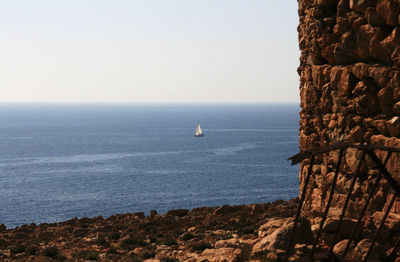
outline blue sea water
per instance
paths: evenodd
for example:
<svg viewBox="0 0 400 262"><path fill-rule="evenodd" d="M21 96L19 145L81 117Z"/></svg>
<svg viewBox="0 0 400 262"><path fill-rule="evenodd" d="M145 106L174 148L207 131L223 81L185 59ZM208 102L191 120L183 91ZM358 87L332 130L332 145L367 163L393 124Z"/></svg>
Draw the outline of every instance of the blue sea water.
<svg viewBox="0 0 400 262"><path fill-rule="evenodd" d="M288 200L298 195L298 166L291 166L287 158L298 152L298 105L290 104L260 105L134 105L124 104L106 105L72 104L1 104L0 109L0 223L13 227L28 223L55 222L77 217L108 216L121 213L156 210L161 214L171 209L269 202L278 199ZM195 139L194 134L197 123L201 123L205 137Z"/></svg>

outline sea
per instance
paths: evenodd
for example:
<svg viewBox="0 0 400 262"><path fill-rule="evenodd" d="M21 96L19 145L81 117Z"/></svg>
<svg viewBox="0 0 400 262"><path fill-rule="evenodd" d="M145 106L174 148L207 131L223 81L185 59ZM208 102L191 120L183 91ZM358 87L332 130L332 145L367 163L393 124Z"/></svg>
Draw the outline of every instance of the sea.
<svg viewBox="0 0 400 262"><path fill-rule="evenodd" d="M292 166L288 158L298 152L299 104L0 104L0 222L10 228L33 222L37 224L63 221L76 217L110 216L115 214L156 211L161 214L173 209L189 209L205 206L235 205L268 202L280 199L287 200L298 196L298 166ZM194 135L198 122L206 135L197 139Z"/></svg>

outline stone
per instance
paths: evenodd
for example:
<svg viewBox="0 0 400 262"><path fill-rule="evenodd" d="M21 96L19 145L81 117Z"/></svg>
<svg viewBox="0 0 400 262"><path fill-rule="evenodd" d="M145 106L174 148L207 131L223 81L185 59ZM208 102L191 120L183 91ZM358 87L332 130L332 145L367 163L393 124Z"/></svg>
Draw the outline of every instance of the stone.
<svg viewBox="0 0 400 262"><path fill-rule="evenodd" d="M197 261L203 261L205 260L211 262L233 262L244 261L241 256L242 256L242 252L240 249L230 248L220 248L216 249L206 249L202 252Z"/></svg>
<svg viewBox="0 0 400 262"><path fill-rule="evenodd" d="M172 210L168 211L166 215L174 216L179 217L183 217L188 214L189 210L187 209L175 209L177 210Z"/></svg>
<svg viewBox="0 0 400 262"><path fill-rule="evenodd" d="M282 219L278 218L272 218L266 223L260 226L259 230L258 231L258 235L261 239L262 238L269 235L286 223L286 221Z"/></svg>
<svg viewBox="0 0 400 262"><path fill-rule="evenodd" d="M368 69L369 76L373 79L379 88L385 88L388 83L390 78L389 75L391 71L391 69L390 67L382 66L376 67L378 66L369 66Z"/></svg>
<svg viewBox="0 0 400 262"><path fill-rule="evenodd" d="M349 240L347 239L341 241L334 245L333 252L336 256L343 257L344 252ZM346 258L349 260L355 258L355 257L353 254L355 247L355 245L353 241L352 242L350 245ZM351 255L351 259L350 257ZM358 255L357 257L359 257Z"/></svg>
<svg viewBox="0 0 400 262"><path fill-rule="evenodd" d="M372 241L369 239L363 239L357 243L355 250L355 252L359 254L359 257L360 259L365 257L368 251ZM380 243L375 243L374 248L371 253L368 259L370 261L381 261L384 259L382 259L385 253L383 252L382 247L378 244Z"/></svg>
<svg viewBox="0 0 400 262"><path fill-rule="evenodd" d="M352 73L360 80L362 80L368 77L369 77L369 72L368 70L369 66L367 64L363 63L355 63L351 68Z"/></svg>
<svg viewBox="0 0 400 262"><path fill-rule="evenodd" d="M357 222L357 220L353 219L344 218L341 225L340 234L344 237L350 237L355 226ZM333 234L337 229L339 222L339 216L334 216L336 217L328 217L323 228L323 232L327 233L331 233Z"/></svg>
<svg viewBox="0 0 400 262"><path fill-rule="evenodd" d="M398 116L394 116L393 118L387 121L386 120L386 124L390 134L390 136L395 137L396 137L400 136L400 117Z"/></svg>
<svg viewBox="0 0 400 262"><path fill-rule="evenodd" d="M376 11L376 8L370 7L368 7L365 12L365 16L368 22L368 24L375 26L381 26L385 24L385 20L380 16L378 14Z"/></svg>
<svg viewBox="0 0 400 262"><path fill-rule="evenodd" d="M357 35L357 55L362 59L367 61L376 60L384 63L385 64L390 64L391 60L385 49L379 44L385 37L385 35L381 28L372 26L372 25L367 24L361 26Z"/></svg>
<svg viewBox="0 0 400 262"><path fill-rule="evenodd" d="M283 249L283 250L287 249L289 238L292 231L294 222L292 217L284 220L282 226L278 228L268 235L263 238L253 246L252 255L260 254L264 254L274 250ZM299 222L297 229L295 240L295 243L306 244L311 244L313 239L310 222L306 219L302 217Z"/></svg>
<svg viewBox="0 0 400 262"><path fill-rule="evenodd" d="M395 50L397 48L400 46L400 29L399 27L395 27L390 35L385 38L385 39L381 41L381 45L388 49L388 54L391 55Z"/></svg>
<svg viewBox="0 0 400 262"><path fill-rule="evenodd" d="M330 77L331 81L331 85L333 89L337 90L339 95L344 97L349 95L350 94L352 90L351 89L352 83L355 82L354 76L352 74L350 69L346 67L340 67L336 66L338 67L332 67Z"/></svg>
<svg viewBox="0 0 400 262"><path fill-rule="evenodd" d="M393 0L379 0L377 5L376 8L378 14L385 20L388 25L393 26L397 25L399 22L399 16L400 12L398 4Z"/></svg>
<svg viewBox="0 0 400 262"><path fill-rule="evenodd" d="M400 214L390 213L389 212L388 216L385 221L384 226L388 231L392 233L400 231ZM384 212L375 212L372 216L373 221L375 225L377 228L379 227L381 222L384 215Z"/></svg>
<svg viewBox="0 0 400 262"><path fill-rule="evenodd" d="M364 130L363 128L359 126L355 126L354 128L350 130L349 135L349 139L351 143L355 143L362 142L364 135Z"/></svg>
<svg viewBox="0 0 400 262"><path fill-rule="evenodd" d="M379 132L380 133L385 135L389 135L389 131L387 125L386 126L386 121L382 120L375 120L374 122L374 126Z"/></svg>
<svg viewBox="0 0 400 262"><path fill-rule="evenodd" d="M400 101L398 102L393 105L393 111L392 109L393 113L394 113L398 115L400 115Z"/></svg>
<svg viewBox="0 0 400 262"><path fill-rule="evenodd" d="M349 3L350 10L351 9L361 12L365 12L368 6L369 7L374 5L374 1L372 0L350 0Z"/></svg>
<svg viewBox="0 0 400 262"><path fill-rule="evenodd" d="M393 105L393 90L390 88L387 87L385 88L380 89L377 95L379 100L381 109L384 114L391 114Z"/></svg>

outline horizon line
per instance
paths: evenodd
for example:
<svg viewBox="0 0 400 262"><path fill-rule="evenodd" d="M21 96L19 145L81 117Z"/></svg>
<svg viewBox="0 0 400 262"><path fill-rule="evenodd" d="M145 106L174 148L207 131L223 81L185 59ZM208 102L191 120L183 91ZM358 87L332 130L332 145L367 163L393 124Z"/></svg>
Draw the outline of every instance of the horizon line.
<svg viewBox="0 0 400 262"><path fill-rule="evenodd" d="M94 104L92 105L99 104L106 105L124 104L128 105L129 104L133 105L138 104L144 105L165 104L165 105L172 104L170 105L177 104L187 105L190 104L225 104L230 105L228 104L235 105L251 105L274 104L300 104L300 101L277 101L255 102L122 102L124 101L117 102L113 102L101 101L97 102L89 101L65 101L61 102L59 101L55 102L49 101L0 101L0 104L72 104Z"/></svg>

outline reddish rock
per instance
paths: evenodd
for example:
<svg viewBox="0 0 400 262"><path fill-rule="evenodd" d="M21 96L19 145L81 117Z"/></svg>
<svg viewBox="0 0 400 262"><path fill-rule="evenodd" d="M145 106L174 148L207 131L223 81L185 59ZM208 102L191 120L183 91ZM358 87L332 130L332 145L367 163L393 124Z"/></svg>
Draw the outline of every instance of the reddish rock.
<svg viewBox="0 0 400 262"><path fill-rule="evenodd" d="M382 66L370 66L368 69L369 75L378 85L379 88L381 88L385 87L388 83L390 79L391 68L390 67Z"/></svg>
<svg viewBox="0 0 400 262"><path fill-rule="evenodd" d="M384 114L390 115L392 111L393 103L393 91L391 88L385 87L387 88L382 88L378 93L378 97L380 104L381 109Z"/></svg>
<svg viewBox="0 0 400 262"><path fill-rule="evenodd" d="M391 119L387 121L386 120L386 124L390 134L390 136L396 137L400 136L400 117L398 116L396 116Z"/></svg>
<svg viewBox="0 0 400 262"><path fill-rule="evenodd" d="M364 134L364 129L363 129L359 126L355 126L349 133L349 141L353 143L355 143L362 142Z"/></svg>
<svg viewBox="0 0 400 262"><path fill-rule="evenodd" d="M395 103L393 107L393 113L398 114L396 115L400 115L400 101L396 103Z"/></svg>
<svg viewBox="0 0 400 262"><path fill-rule="evenodd" d="M384 225L385 229L392 233L400 231L400 214L390 213L389 214L386 219ZM372 216L373 221L377 229L379 227L384 215L384 212L375 212Z"/></svg>
<svg viewBox="0 0 400 262"><path fill-rule="evenodd" d="M369 24L373 26L381 26L385 24L385 20L380 16L378 14L376 11L376 8L368 7L365 12L365 16Z"/></svg>
<svg viewBox="0 0 400 262"><path fill-rule="evenodd" d="M399 22L398 18L400 13L400 10L398 4L393 0L379 0L376 9L378 14L385 20L388 25L394 26L398 24Z"/></svg>
<svg viewBox="0 0 400 262"><path fill-rule="evenodd" d="M392 54L395 50L397 48L400 46L400 29L399 27L395 27L390 35L385 38L385 39L381 41L381 45L385 47L386 48L389 55L392 56Z"/></svg>
<svg viewBox="0 0 400 262"><path fill-rule="evenodd" d="M350 0L349 3L349 5L350 9L357 10L355 11L361 12L365 12L365 10L369 7L374 6L375 2L374 0Z"/></svg>
<svg viewBox="0 0 400 262"><path fill-rule="evenodd" d="M385 34L380 27L374 27L370 25L366 24L361 26L357 35L357 55L365 61L369 61L376 60L382 62L386 64L391 64L391 59L384 48L381 46L380 42L385 38Z"/></svg>
<svg viewBox="0 0 400 262"><path fill-rule="evenodd" d="M362 80L368 77L369 77L368 65L364 63L357 63L353 65L351 69L353 74L360 80Z"/></svg>

